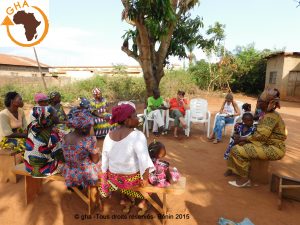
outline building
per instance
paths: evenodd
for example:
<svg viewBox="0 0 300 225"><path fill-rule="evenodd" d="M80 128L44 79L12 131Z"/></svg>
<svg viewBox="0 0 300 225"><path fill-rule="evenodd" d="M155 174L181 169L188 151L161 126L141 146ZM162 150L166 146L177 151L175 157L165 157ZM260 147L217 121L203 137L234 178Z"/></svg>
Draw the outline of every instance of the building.
<svg viewBox="0 0 300 225"><path fill-rule="evenodd" d="M300 52L279 52L272 54L267 57L267 61L266 76L265 87L271 87L276 88L280 91L281 95L281 99L285 100L300 101Z"/></svg>
<svg viewBox="0 0 300 225"><path fill-rule="evenodd" d="M44 87L43 80L44 80L47 87L54 86L58 86L60 87L71 83L71 78L64 76L58 76L54 74L51 74L49 70L50 66L40 62L41 73L38 66L36 60L30 59L30 58L11 55L4 54L0 54L0 80L1 78L0 86L11 85L29 85L40 86Z"/></svg>

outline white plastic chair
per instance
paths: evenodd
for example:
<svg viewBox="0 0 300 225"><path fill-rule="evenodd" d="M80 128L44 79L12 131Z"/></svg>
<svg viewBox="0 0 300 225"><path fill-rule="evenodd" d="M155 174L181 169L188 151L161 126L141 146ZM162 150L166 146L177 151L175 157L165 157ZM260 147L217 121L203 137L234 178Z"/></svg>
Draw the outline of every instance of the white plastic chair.
<svg viewBox="0 0 300 225"><path fill-rule="evenodd" d="M226 135L226 127L231 126L232 126L232 130L231 134L233 134L234 130L234 126L236 122L238 119L239 118L241 117L243 111L242 106L244 103L240 101L236 100L238 101L234 101L236 102L238 106L240 111L240 115L239 116L235 116L234 118L234 122L232 123L225 124L224 129L224 135ZM221 113L218 112L215 116L214 120L213 129L215 126L217 116Z"/></svg>
<svg viewBox="0 0 300 225"><path fill-rule="evenodd" d="M190 110L189 117L188 121L189 121L187 133L187 136L189 136L191 127L191 123L207 123L207 137L209 137L210 129L210 122L211 114L208 109L208 104L207 100L199 98L195 99L192 99L190 102Z"/></svg>
<svg viewBox="0 0 300 225"><path fill-rule="evenodd" d="M149 121L153 121L153 118L152 118L147 115L147 109L144 109L144 115L143 113L144 117L143 130L144 134L145 132L148 139L149 136ZM161 110L162 116L162 118L165 118L166 110Z"/></svg>
<svg viewBox="0 0 300 225"><path fill-rule="evenodd" d="M189 136L190 124L189 120L190 116L190 110L186 110L185 115L185 121L187 125L187 128L183 131L185 131L185 135L188 136ZM174 122L174 119L170 117L169 113L170 114L169 108L167 111L166 109L166 117L165 128L168 129L169 129L170 122Z"/></svg>

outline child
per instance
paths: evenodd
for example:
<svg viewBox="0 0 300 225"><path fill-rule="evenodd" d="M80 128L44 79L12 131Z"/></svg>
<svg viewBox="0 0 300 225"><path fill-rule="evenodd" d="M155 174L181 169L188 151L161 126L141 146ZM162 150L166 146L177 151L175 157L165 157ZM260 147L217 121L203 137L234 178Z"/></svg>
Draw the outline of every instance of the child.
<svg viewBox="0 0 300 225"><path fill-rule="evenodd" d="M249 112L251 112L251 104L247 103L244 103L242 106L242 108L244 112L244 113Z"/></svg>
<svg viewBox="0 0 300 225"><path fill-rule="evenodd" d="M253 121L253 116L251 113L247 112L245 112L242 117L242 123L236 123L235 128L234 126L234 131L233 138L232 136L229 145L224 154L224 159L228 159L231 149L235 144L234 137L238 135L238 136L242 137L246 137L254 133L255 127L253 124L254 120Z"/></svg>
<svg viewBox="0 0 300 225"><path fill-rule="evenodd" d="M152 160L156 170L153 172L149 174L149 183L153 185L153 186L162 187L162 188L167 187L173 182L177 182L179 180L180 176L180 175L175 167L174 167L172 171L170 171L169 164L168 162L161 160L160 159L166 156L166 151L165 146L160 142L156 142L154 139L154 142L150 143L148 147L149 155Z"/></svg>

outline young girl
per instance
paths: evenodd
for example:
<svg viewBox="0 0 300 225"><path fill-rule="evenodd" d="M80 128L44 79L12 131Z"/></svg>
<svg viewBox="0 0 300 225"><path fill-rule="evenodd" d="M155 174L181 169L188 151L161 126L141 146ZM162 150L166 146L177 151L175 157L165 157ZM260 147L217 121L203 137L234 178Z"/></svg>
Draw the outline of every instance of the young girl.
<svg viewBox="0 0 300 225"><path fill-rule="evenodd" d="M173 182L177 182L179 180L180 176L180 175L175 167L170 172L169 163L160 159L166 156L166 151L165 147L161 142L157 142L154 140L148 147L149 155L152 160L155 167L155 171L149 174L149 183L153 185L153 186L162 187L162 188L167 187Z"/></svg>
<svg viewBox="0 0 300 225"><path fill-rule="evenodd" d="M231 149L235 144L234 136L246 137L254 133L255 129L255 126L253 125L254 119L253 121L253 116L251 113L247 112L243 114L242 119L242 123L237 123L234 128L234 132L233 137L232 136L229 145L224 154L224 159L228 159Z"/></svg>

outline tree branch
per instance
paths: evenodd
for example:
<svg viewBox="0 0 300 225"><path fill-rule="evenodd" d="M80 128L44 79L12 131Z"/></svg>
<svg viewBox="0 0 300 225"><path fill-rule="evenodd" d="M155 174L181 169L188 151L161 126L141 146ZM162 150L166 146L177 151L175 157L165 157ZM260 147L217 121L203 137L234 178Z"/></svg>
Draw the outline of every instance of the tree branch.
<svg viewBox="0 0 300 225"><path fill-rule="evenodd" d="M139 65L141 63L139 58L138 55L133 52L134 51L129 50L129 48L127 47L122 46L121 49L123 52L124 52L130 57L134 59L138 62L139 62Z"/></svg>

